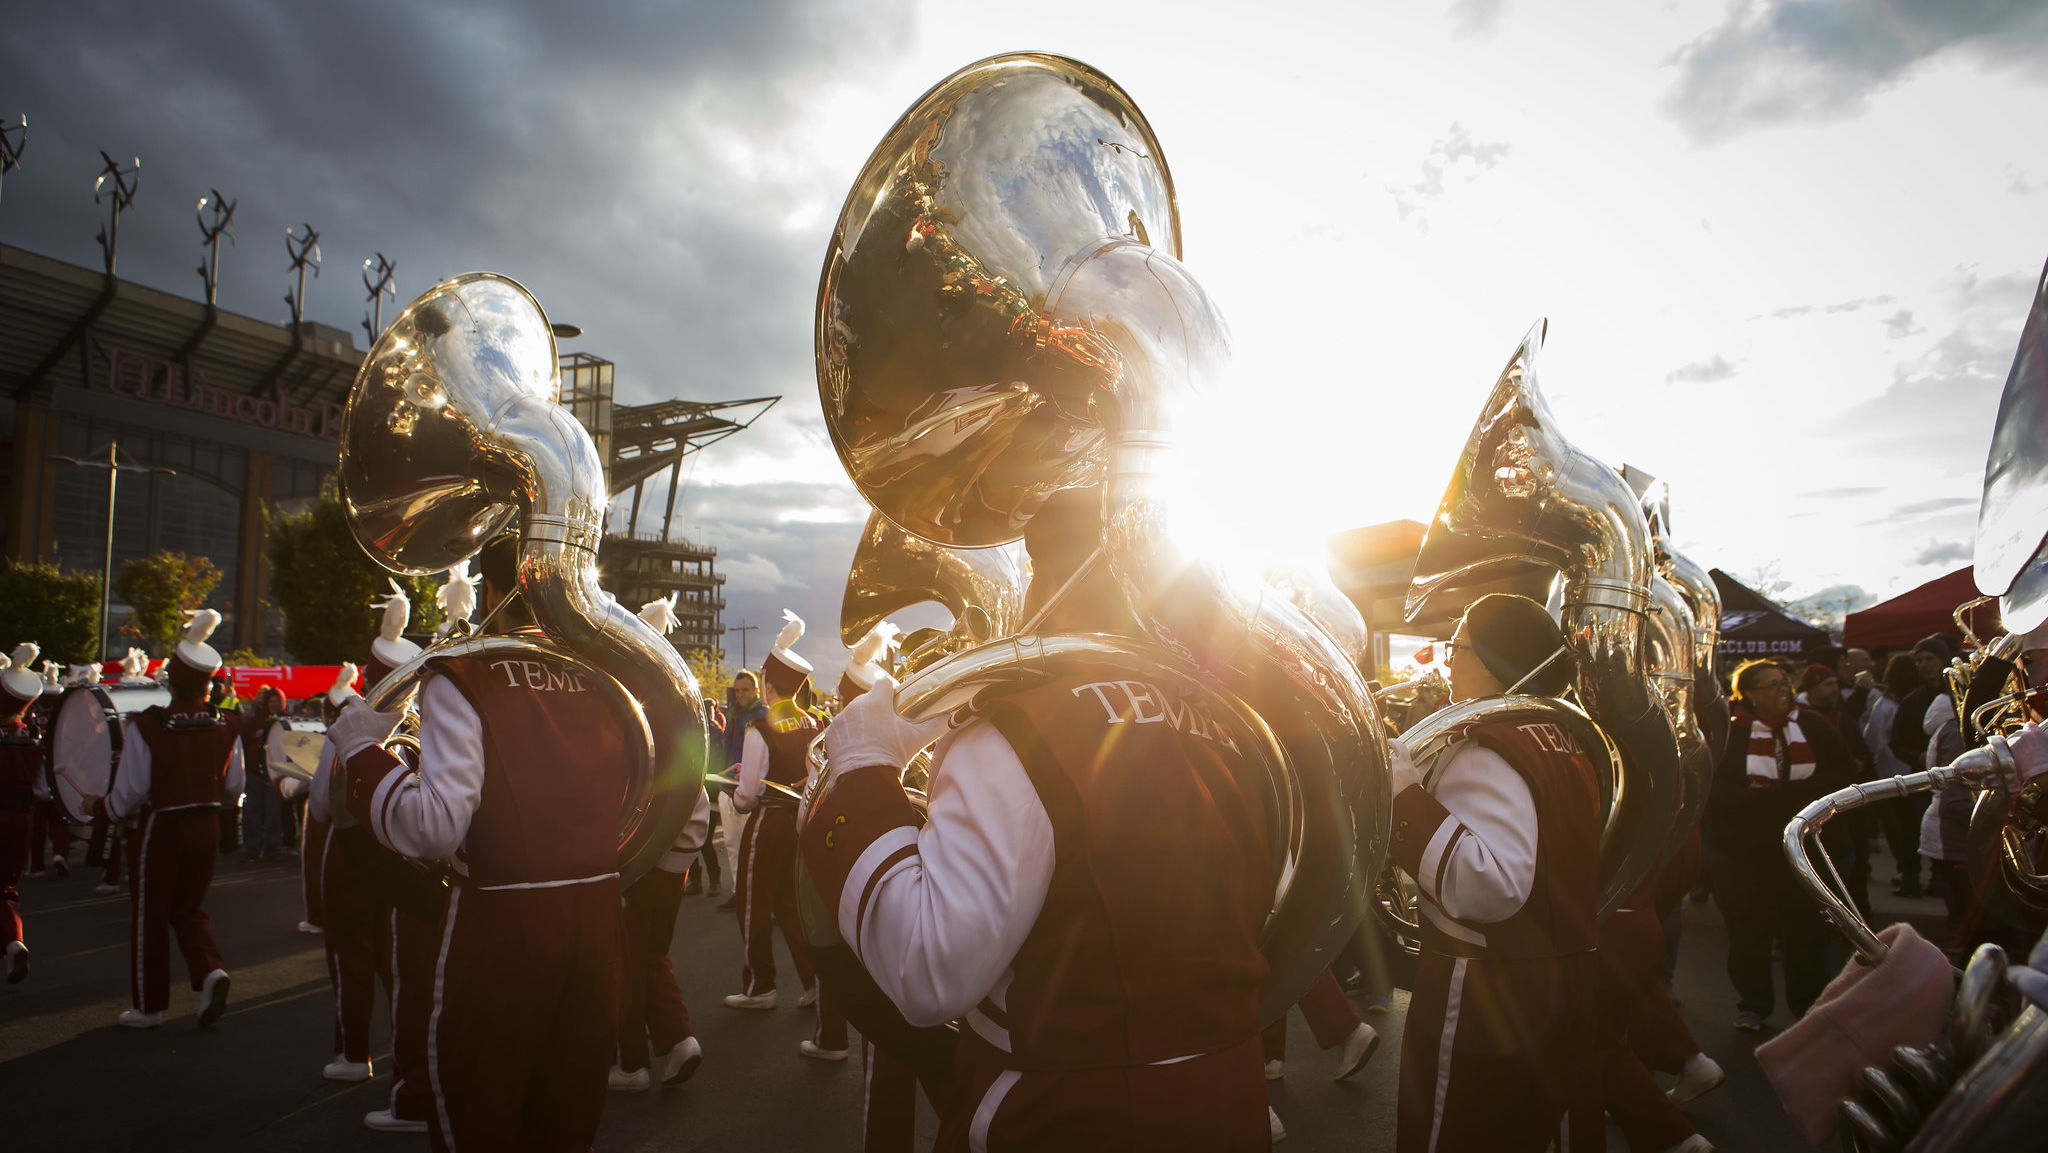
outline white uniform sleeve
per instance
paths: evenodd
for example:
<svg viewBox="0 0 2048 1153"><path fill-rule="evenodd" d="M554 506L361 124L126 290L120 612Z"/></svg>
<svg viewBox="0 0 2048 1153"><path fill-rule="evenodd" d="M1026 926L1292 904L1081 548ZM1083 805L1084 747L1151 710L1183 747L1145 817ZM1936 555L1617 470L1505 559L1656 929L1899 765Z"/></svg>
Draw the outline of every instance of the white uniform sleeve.
<svg viewBox="0 0 2048 1153"><path fill-rule="evenodd" d="M1431 792L1456 819L1441 826L1422 855L1419 882L1424 894L1450 917L1475 925L1503 921L1521 909L1532 889L1538 844L1537 810L1527 783L1500 755L1477 744L1468 743L1452 750Z"/></svg>
<svg viewBox="0 0 2048 1153"><path fill-rule="evenodd" d="M1015 751L991 725L976 722L942 744L934 769L928 824L915 834L916 852L898 857L906 838L886 835L868 847L850 875L837 915L844 938L853 943L868 970L912 1025L935 1026L962 1016L997 985L1039 917L1054 868L1053 830L1039 797ZM895 857L881 878L873 872Z"/></svg>
<svg viewBox="0 0 2048 1153"><path fill-rule="evenodd" d="M109 817L123 819L132 816L147 802L151 791L151 759L147 744L132 722L126 724L123 745L112 790L106 802Z"/></svg>
<svg viewBox="0 0 2048 1153"><path fill-rule="evenodd" d="M245 777L243 751L243 744L239 737L234 742L228 760L223 785L223 800L231 802L242 795L245 787Z"/></svg>
<svg viewBox="0 0 2048 1153"><path fill-rule="evenodd" d="M323 744L309 788L308 811L313 818L324 823L331 823L330 793L336 745L330 741Z"/></svg>
<svg viewBox="0 0 2048 1153"><path fill-rule="evenodd" d="M429 860L451 856L462 844L480 799L485 768L481 720L459 689L443 677L428 678L420 702L420 771L416 774L392 771L379 785L372 804L372 835L401 855Z"/></svg>
<svg viewBox="0 0 2048 1153"><path fill-rule="evenodd" d="M757 730L749 725L744 732L738 784L734 792L734 807L741 812L751 812L759 803L766 790L766 776L769 766L769 751L765 740Z"/></svg>

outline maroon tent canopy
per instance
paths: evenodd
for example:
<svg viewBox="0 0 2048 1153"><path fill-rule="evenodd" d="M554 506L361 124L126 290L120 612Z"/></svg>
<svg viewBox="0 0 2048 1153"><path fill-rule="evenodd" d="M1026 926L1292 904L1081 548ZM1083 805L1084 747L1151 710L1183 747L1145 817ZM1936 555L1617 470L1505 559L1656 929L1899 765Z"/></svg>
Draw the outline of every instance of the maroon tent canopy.
<svg viewBox="0 0 2048 1153"><path fill-rule="evenodd" d="M1959 635L1953 615L1955 608L1980 596L1971 567L1966 566L1876 605L1847 615L1844 624L1844 646L1870 648L1909 646L1930 634ZM1979 637L1994 636L2001 630L1995 601L1971 611L1971 627Z"/></svg>

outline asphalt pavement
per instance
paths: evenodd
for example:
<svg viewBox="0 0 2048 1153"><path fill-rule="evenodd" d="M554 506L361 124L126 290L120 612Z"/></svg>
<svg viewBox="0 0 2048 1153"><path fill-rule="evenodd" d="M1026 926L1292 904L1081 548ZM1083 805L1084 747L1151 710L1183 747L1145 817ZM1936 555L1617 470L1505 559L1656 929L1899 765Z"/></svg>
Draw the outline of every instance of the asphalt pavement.
<svg viewBox="0 0 2048 1153"><path fill-rule="evenodd" d="M21 883L32 976L20 986L0 985L0 1098L10 1148L28 1150L367 1151L413 1153L429 1148L425 1136L378 1134L362 1127L361 1116L386 1104L389 1076L352 1086L323 1080L319 1071L331 1055L332 1001L320 938L295 931L301 910L296 858L254 864L223 856L206 905L234 980L230 1009L214 1028L201 1032L193 1022L197 1005L173 948L173 996L164 1027L150 1032L117 1028L114 1016L128 1004L128 896L93 894L98 872L81 867L82 845L69 878L28 878ZM595 1146L600 1152L860 1149L860 1062L826 1063L799 1057L796 1043L810 1035L812 1014L788 997L772 1012L729 1010L720 999L738 988L741 949L735 919L707 896L686 897L670 952L705 1055L701 1071L685 1086L648 1093L611 1093ZM1722 970L1726 939L1712 903L1686 903L1684 942L1674 990L1704 1049L1728 1070L1728 1083L1685 1108L1699 1130L1723 1150L1801 1150L1810 1148L1792 1128L1751 1055L1759 1037L1733 1031L1734 998ZM1317 1051L1299 1016L1291 1013L1285 1079L1268 1087L1288 1131L1285 1153L1392 1149L1396 1079L1405 994L1396 994L1393 1012L1369 1017L1383 1035L1380 1051L1350 1083L1331 1083L1337 1053ZM1880 882L1879 921L1938 918L1938 902L1901 902ZM390 1051L381 993L373 1052L382 1066ZM923 1104L918 1149L929 1149L936 1122ZM1874 872L1889 882L1891 866L1881 857ZM1772 1025L1790 1023L1782 1007Z"/></svg>

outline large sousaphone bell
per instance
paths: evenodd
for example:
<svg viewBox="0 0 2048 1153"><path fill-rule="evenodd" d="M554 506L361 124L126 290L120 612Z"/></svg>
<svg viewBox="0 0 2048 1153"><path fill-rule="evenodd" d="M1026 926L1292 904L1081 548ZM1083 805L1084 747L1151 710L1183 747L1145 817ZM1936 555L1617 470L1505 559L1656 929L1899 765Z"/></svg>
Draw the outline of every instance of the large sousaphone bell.
<svg viewBox="0 0 2048 1153"><path fill-rule="evenodd" d="M1624 902L1664 853L1680 809L1681 785L1678 739L1649 664L1646 631L1654 603L1654 572L1649 533L1638 498L1618 472L1574 447L1559 431L1537 383L1536 363L1546 326L1538 323L1521 343L1483 406L1418 554L1406 607L1411 619L1426 611L1459 610L1472 599L1472 586L1548 569L1564 576L1561 627L1578 666L1577 693L1585 713L1606 739L1581 747L1614 749L1608 818L1601 848L1600 914L1603 918ZM1474 718L1454 707L1428 717L1407 736L1412 745L1426 742ZM1578 710L1562 702L1498 697L1535 711L1558 711L1567 722Z"/></svg>
<svg viewBox="0 0 2048 1153"><path fill-rule="evenodd" d="M407 702L427 661L439 655L545 655L590 666L618 713L632 755L618 833L621 878L630 884L666 852L692 811L705 768L705 733L697 681L675 648L598 586L597 558L608 499L601 460L588 433L560 406L555 339L541 306L516 281L477 272L442 281L412 302L377 340L357 375L344 416L340 465L341 490L351 528L370 558L394 573L426 576L471 558L498 532L516 523L519 532L518 591L546 638L483 636L442 642L369 688L366 701L383 712Z"/></svg>
<svg viewBox="0 0 2048 1153"><path fill-rule="evenodd" d="M1057 55L1015 54L986 59L951 76L920 98L877 147L851 190L825 261L817 308L817 369L826 424L849 476L878 512L903 531L936 545L968 550L1014 542L1046 499L1066 489L1100 489L1107 533L1096 555L1127 591L1142 637L1018 632L957 653L917 672L898 692L899 709L916 719L967 706L984 689L1072 661L1120 667L1209 701L1268 780L1279 886L1261 944L1272 969L1262 1000L1269 1020L1301 996L1361 917L1388 838L1386 749L1373 703L1356 668L1329 634L1277 593L1233 587L1167 537L1156 469L1176 449L1175 413L1209 389L1229 362L1227 325L1184 266L1173 186L1159 142L1130 98L1102 73Z"/></svg>

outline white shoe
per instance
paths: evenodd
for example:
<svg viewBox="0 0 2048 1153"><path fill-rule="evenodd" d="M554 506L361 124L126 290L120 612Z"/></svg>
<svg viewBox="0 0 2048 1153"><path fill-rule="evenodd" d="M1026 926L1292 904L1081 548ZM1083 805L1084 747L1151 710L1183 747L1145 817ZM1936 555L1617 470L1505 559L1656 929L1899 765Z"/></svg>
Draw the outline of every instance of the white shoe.
<svg viewBox="0 0 2048 1153"><path fill-rule="evenodd" d="M116 893L121 891L121 886L117 884L103 881L95 886L93 891L97 894L107 894Z"/></svg>
<svg viewBox="0 0 2048 1153"><path fill-rule="evenodd" d="M29 970L29 954L24 944L18 940L9 943L6 950L6 979L8 984L18 984L27 977Z"/></svg>
<svg viewBox="0 0 2048 1153"><path fill-rule="evenodd" d="M1715 1148L1703 1135L1695 1134L1684 1141L1670 1148L1666 1153L1715 1153Z"/></svg>
<svg viewBox="0 0 2048 1153"><path fill-rule="evenodd" d="M1379 1042L1379 1036L1371 1025L1361 1022L1344 1042L1341 1058L1332 1080L1341 1081L1348 1079L1364 1067L1373 1055Z"/></svg>
<svg viewBox="0 0 2048 1153"><path fill-rule="evenodd" d="M206 975L203 984L200 1007L196 1021L200 1028L209 1027L219 1020L226 1008L230 984L229 974L225 970L216 969Z"/></svg>
<svg viewBox="0 0 2048 1153"><path fill-rule="evenodd" d="M689 1037L680 1042L661 1058L660 1065L661 1072L660 1081L662 1085L679 1085L690 1079L702 1064L702 1049L696 1038Z"/></svg>
<svg viewBox="0 0 2048 1153"><path fill-rule="evenodd" d="M33 879L43 878L46 874L46 870L39 869L27 872L26 877Z"/></svg>
<svg viewBox="0 0 2048 1153"><path fill-rule="evenodd" d="M629 1073L615 1065L610 1070L608 1077L607 1088L611 1090L637 1092L649 1089L653 1083L649 1071L644 1068Z"/></svg>
<svg viewBox="0 0 2048 1153"><path fill-rule="evenodd" d="M50 869L60 878L68 876L70 870L68 860L62 856L55 856L50 863Z"/></svg>
<svg viewBox="0 0 2048 1153"><path fill-rule="evenodd" d="M1284 1079L1284 1061L1280 1059L1274 1059L1264 1062L1264 1076L1267 1081L1278 1081Z"/></svg>
<svg viewBox="0 0 2048 1153"><path fill-rule="evenodd" d="M815 981L812 985L808 986L800 996L797 1002L798 1008L809 1007L815 1004L819 995L819 986Z"/></svg>
<svg viewBox="0 0 2048 1153"><path fill-rule="evenodd" d="M310 934L321 934L325 931L319 926L315 925L308 921L302 920L297 925L297 931L301 933Z"/></svg>
<svg viewBox="0 0 2048 1153"><path fill-rule="evenodd" d="M1269 1121L1270 1141L1276 1144L1284 1140L1286 1136L1285 1128L1273 1107L1269 1104Z"/></svg>
<svg viewBox="0 0 2048 1153"><path fill-rule="evenodd" d="M400 1132L415 1133L428 1131L429 1126L426 1121L411 1120L398 1118L389 1108L366 1113L363 1118L363 1124L370 1129L383 1132Z"/></svg>
<svg viewBox="0 0 2048 1153"><path fill-rule="evenodd" d="M117 1025L138 1029L153 1029L161 1026L161 1013L144 1013L131 1009L122 1011L117 1018Z"/></svg>
<svg viewBox="0 0 2048 1153"><path fill-rule="evenodd" d="M341 1055L337 1054L335 1058L324 1066L322 1072L323 1077L330 1080L346 1082L360 1082L369 1080L374 1075L371 1062L349 1062Z"/></svg>
<svg viewBox="0 0 2048 1153"><path fill-rule="evenodd" d="M799 1051L801 1055L815 1059L829 1061L845 1061L849 1054L849 1049L826 1049L806 1039L799 1042Z"/></svg>
<svg viewBox="0 0 2048 1153"><path fill-rule="evenodd" d="M1667 1095L1674 1104L1681 1104L1691 1101L1720 1086L1726 1079L1725 1071L1713 1059L1703 1053L1696 1053L1686 1061L1674 1085Z"/></svg>
<svg viewBox="0 0 2048 1153"><path fill-rule="evenodd" d="M752 996L742 993L726 995L723 1000L728 1007L740 1009L770 1010L775 1008L778 1000L776 990L772 989L764 993Z"/></svg>

